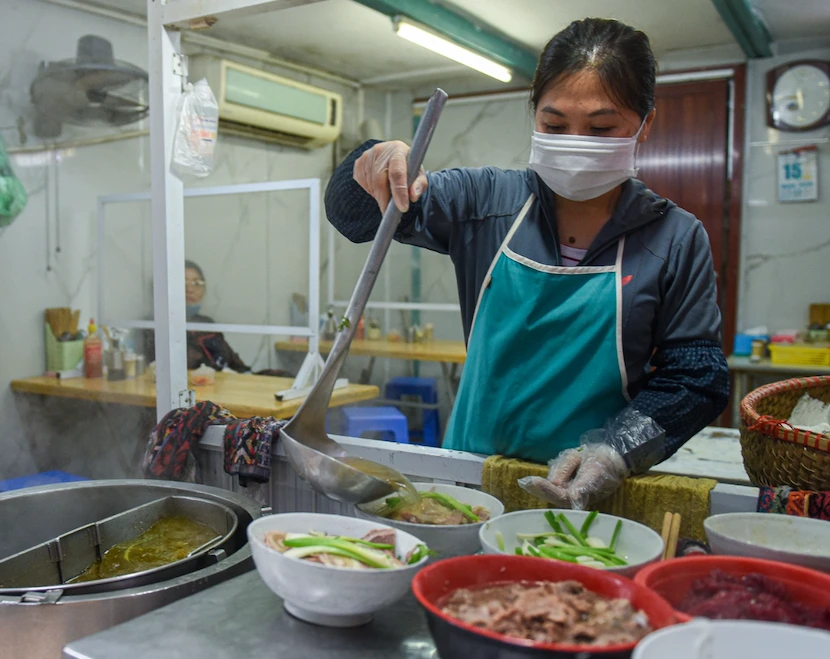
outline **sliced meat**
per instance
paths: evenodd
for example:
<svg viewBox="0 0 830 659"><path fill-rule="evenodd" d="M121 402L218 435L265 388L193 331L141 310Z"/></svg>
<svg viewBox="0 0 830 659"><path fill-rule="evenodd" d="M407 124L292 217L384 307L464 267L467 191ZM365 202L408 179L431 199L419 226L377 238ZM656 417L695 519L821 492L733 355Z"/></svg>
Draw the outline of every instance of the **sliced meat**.
<svg viewBox="0 0 830 659"><path fill-rule="evenodd" d="M490 518L489 510L482 506L473 506L472 509L473 513L483 521L489 520Z"/></svg>
<svg viewBox="0 0 830 659"><path fill-rule="evenodd" d="M388 516L392 519L417 524L440 525L464 525L472 522L459 511L446 507L434 499L421 497L416 502L402 506ZM490 518L489 511L482 506L473 507L473 511L479 518L486 520Z"/></svg>
<svg viewBox="0 0 830 659"><path fill-rule="evenodd" d="M439 604L445 613L468 624L508 636L546 643L563 643L598 647L619 644L634 643L651 631L646 615L635 610L627 600L605 598L586 589L578 581L560 582L526 582L499 584L470 589L457 589Z"/></svg>
<svg viewBox="0 0 830 659"><path fill-rule="evenodd" d="M264 539L265 545L280 552L283 552L287 549L283 543L287 535L285 532L277 531L270 531L265 534Z"/></svg>
<svg viewBox="0 0 830 659"><path fill-rule="evenodd" d="M396 533L395 529L389 528L380 528L371 531L365 535L362 539L368 542L379 544L385 544L395 546L396 542Z"/></svg>

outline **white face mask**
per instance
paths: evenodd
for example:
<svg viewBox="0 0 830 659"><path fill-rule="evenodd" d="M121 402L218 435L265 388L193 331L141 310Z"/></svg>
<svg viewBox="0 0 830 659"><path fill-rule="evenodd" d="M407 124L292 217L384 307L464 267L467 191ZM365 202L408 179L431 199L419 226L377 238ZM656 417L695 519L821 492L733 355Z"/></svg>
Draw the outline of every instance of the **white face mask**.
<svg viewBox="0 0 830 659"><path fill-rule="evenodd" d="M637 174L635 163L639 137L644 125L645 120L633 137L617 138L571 135L561 135L533 132L531 145L530 166L555 194L574 201L584 201L598 197Z"/></svg>

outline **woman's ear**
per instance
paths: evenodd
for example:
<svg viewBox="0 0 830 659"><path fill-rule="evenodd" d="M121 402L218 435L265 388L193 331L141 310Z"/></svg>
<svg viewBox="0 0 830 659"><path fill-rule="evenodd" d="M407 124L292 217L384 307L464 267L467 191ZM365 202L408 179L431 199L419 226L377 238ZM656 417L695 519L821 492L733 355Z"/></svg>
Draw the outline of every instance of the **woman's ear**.
<svg viewBox="0 0 830 659"><path fill-rule="evenodd" d="M638 142L642 143L646 141L648 137L650 130L655 118L656 114L656 108L653 108L648 114L645 118L643 128L638 139Z"/></svg>

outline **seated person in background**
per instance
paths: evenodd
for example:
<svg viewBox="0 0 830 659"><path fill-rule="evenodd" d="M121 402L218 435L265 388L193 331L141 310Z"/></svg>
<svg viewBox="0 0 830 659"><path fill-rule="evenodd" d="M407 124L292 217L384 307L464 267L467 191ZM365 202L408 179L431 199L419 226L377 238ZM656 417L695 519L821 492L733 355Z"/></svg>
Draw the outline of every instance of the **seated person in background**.
<svg viewBox="0 0 830 659"><path fill-rule="evenodd" d="M187 368L193 370L204 364L218 371L229 369L238 373L246 373L252 371L227 342L221 332L187 331ZM215 323L212 318L199 313L206 289L205 276L200 266L191 260L185 260L185 281L186 315L187 321L191 323ZM145 354L147 362L155 360L154 332L147 332ZM266 369L256 372L260 375L270 375L282 377L293 377L290 373L280 370Z"/></svg>
<svg viewBox="0 0 830 659"><path fill-rule="evenodd" d="M218 371L228 368L236 372L249 372L250 368L242 360L226 341L222 333L216 332L187 331L187 368L193 370L204 364ZM186 316L188 323L214 323L213 319L199 313L206 289L205 277L200 266L189 259L185 263L185 274ZM154 361L155 357L154 332L146 332L145 343L145 354L147 361Z"/></svg>
<svg viewBox="0 0 830 659"><path fill-rule="evenodd" d="M229 368L236 372L249 372L250 368L242 360L226 341L222 333L216 332L205 332L187 331L187 352L188 369L194 369L203 364L218 370ZM214 323L213 319L199 313L206 289L206 282L201 266L188 259L185 263L185 277L186 313L187 321L193 323Z"/></svg>

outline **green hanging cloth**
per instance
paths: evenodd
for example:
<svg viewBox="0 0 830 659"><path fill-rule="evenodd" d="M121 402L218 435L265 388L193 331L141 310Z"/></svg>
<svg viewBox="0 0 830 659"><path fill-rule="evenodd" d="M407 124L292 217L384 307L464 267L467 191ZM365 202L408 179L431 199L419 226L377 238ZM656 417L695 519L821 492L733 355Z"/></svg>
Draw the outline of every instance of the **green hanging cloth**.
<svg viewBox="0 0 830 659"><path fill-rule="evenodd" d="M0 227L8 226L23 210L28 200L26 192L22 184L12 171L10 157L0 136Z"/></svg>

